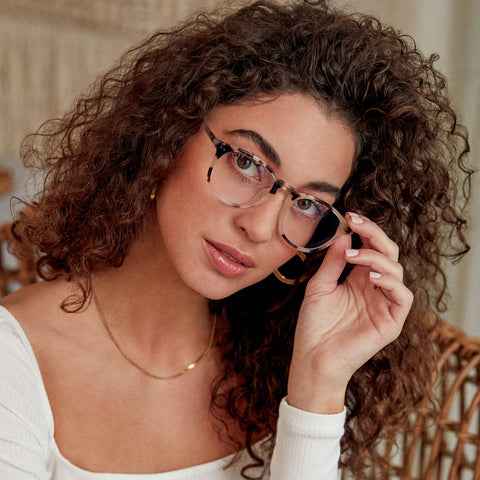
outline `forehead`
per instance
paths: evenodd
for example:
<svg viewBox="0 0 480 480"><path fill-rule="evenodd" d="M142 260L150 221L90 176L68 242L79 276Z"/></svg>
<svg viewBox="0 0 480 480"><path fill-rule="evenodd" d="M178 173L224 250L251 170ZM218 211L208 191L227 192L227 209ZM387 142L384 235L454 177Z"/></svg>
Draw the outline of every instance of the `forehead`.
<svg viewBox="0 0 480 480"><path fill-rule="evenodd" d="M326 113L315 100L300 94L290 94L268 99L262 99L237 105L218 107L207 117L206 121L217 137L234 145L245 149L264 159L270 154L255 137L257 136L264 140L278 158L279 166L274 166L277 173L288 182L298 187L311 182L327 182L341 189L350 174L355 152L355 143L354 136L342 121ZM278 163L270 158L266 158L269 163Z"/></svg>

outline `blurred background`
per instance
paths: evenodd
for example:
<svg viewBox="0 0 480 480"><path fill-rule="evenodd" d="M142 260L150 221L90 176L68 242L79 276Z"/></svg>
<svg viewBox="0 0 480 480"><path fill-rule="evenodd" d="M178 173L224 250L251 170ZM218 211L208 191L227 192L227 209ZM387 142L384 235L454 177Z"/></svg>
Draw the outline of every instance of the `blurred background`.
<svg viewBox="0 0 480 480"><path fill-rule="evenodd" d="M23 167L18 151L22 138L39 127L47 118L58 117L70 107L75 97L91 83L129 47L144 38L154 29L171 27L188 16L215 7L219 0L0 0L0 224L11 219L9 202L12 195L28 198L37 188ZM472 148L470 162L477 170L480 166L480 26L480 0L332 0L333 4L357 11L373 14L402 32L413 37L424 54L438 53L441 57L436 66L448 77L450 95L461 120L469 129ZM471 225L467 236L473 249L460 264L448 267L450 297L448 301L449 310L442 315L448 321L459 326L472 335L480 336L480 220L476 212L480 212L480 176L476 175L473 184L473 197L469 209Z"/></svg>

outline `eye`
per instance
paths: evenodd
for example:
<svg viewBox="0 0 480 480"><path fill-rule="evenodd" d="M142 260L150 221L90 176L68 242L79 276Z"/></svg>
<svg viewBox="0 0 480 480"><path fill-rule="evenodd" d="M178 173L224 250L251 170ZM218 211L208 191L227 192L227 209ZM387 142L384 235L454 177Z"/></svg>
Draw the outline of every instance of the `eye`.
<svg viewBox="0 0 480 480"><path fill-rule="evenodd" d="M268 169L261 162L257 161L250 155L243 152L237 152L231 152L228 157L228 161L233 172L235 174L244 182L249 183L254 183L263 185L271 181L271 175Z"/></svg>
<svg viewBox="0 0 480 480"><path fill-rule="evenodd" d="M300 210L303 215L314 216L316 216L320 214L315 201L310 199L304 198L298 198L294 203L295 207L299 210Z"/></svg>
<svg viewBox="0 0 480 480"><path fill-rule="evenodd" d="M303 218L316 219L322 218L329 210L328 206L320 202L310 198L300 197L295 200L293 204L295 213Z"/></svg>
<svg viewBox="0 0 480 480"><path fill-rule="evenodd" d="M250 177L255 177L259 175L259 169L258 167L252 158L244 154L237 152L236 151L233 155L234 164L241 173Z"/></svg>

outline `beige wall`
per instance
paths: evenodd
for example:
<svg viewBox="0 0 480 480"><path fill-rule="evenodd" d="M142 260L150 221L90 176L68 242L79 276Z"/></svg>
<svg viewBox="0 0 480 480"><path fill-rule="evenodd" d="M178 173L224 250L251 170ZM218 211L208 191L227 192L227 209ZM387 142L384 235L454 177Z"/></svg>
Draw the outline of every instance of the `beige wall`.
<svg viewBox="0 0 480 480"><path fill-rule="evenodd" d="M76 95L90 84L101 70L106 68L126 49L143 38L155 28L166 28L176 23L200 8L209 8L216 4L215 0L0 0L0 124L0 155L12 155L17 153L19 144L24 135L35 129L47 118L59 115L68 108Z"/></svg>

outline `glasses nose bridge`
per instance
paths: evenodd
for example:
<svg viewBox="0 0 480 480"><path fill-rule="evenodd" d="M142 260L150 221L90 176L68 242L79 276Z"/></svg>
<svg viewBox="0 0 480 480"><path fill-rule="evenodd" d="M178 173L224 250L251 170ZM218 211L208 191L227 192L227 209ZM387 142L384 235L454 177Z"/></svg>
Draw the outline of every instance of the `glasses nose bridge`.
<svg viewBox="0 0 480 480"><path fill-rule="evenodd" d="M281 207L277 214L277 225L278 225L285 213L285 210L288 204L288 200L297 198L299 196L295 189L291 186L287 184L284 180L280 179L275 179L274 183L268 193L258 199L259 200L250 206L258 205L267 201L280 190L282 190L287 194L281 201Z"/></svg>
<svg viewBox="0 0 480 480"><path fill-rule="evenodd" d="M280 190L284 190L287 194L294 198L298 196L298 194L294 188L286 183L285 181L281 179L276 179L272 187L269 192L269 194L274 195Z"/></svg>

